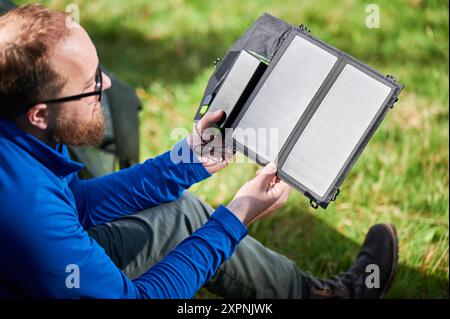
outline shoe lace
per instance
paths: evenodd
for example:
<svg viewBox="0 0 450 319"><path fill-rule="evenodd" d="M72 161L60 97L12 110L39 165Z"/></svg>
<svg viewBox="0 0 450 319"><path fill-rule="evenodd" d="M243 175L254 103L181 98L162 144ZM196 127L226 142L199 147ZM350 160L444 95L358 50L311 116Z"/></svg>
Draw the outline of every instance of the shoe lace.
<svg viewBox="0 0 450 319"><path fill-rule="evenodd" d="M361 277L357 274L352 272L343 272L336 275L327 280L319 279L310 276L310 286L316 294L324 296L328 296L336 298L353 298L358 295L361 288L361 280L357 277Z"/></svg>

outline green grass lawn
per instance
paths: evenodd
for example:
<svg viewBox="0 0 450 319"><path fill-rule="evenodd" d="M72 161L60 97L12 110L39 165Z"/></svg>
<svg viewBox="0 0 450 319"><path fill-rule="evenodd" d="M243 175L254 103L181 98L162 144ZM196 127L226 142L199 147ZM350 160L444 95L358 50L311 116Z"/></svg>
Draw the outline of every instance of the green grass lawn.
<svg viewBox="0 0 450 319"><path fill-rule="evenodd" d="M69 2L79 4L81 12L81 24L88 30L97 46L103 64L123 79L136 87L145 107L141 115L141 160L155 156L169 149L176 141L170 138L171 130L177 127L189 128L207 81L213 70L213 61L224 54L229 46L265 11L294 24L304 23L310 27L314 35L345 51L382 72L396 75L405 88L395 108L390 112L343 184L338 199L326 209L312 210L305 196L294 192L285 207L276 214L251 226L250 233L264 244L296 261L301 268L321 276L329 276L344 270L351 264L368 228L374 223L390 222L396 225L400 239L400 264L396 279L388 296L392 298L419 298L448 297L449 271L449 90L449 41L448 1L438 0L380 1L305 1L295 0L273 1L259 0L198 1L168 0L160 1L134 0L60 1L42 1L51 8L64 9ZM191 190L214 206L228 202L243 183L255 175L257 164L233 164ZM380 6L381 20L379 30L365 27L366 7L371 2ZM214 297L202 290L198 297Z"/></svg>

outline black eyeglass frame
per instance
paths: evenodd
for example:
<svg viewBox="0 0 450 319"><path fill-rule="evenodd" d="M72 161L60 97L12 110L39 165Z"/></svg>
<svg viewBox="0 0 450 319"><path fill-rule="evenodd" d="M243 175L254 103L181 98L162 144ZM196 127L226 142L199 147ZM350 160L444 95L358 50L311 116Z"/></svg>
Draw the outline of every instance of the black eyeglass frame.
<svg viewBox="0 0 450 319"><path fill-rule="evenodd" d="M100 103L102 98L103 84L103 72L101 67L99 63L96 73L95 78L95 90L91 92L84 93L76 95L59 98L50 100L43 101L39 103L35 103L32 105L41 104L51 104L62 103L79 100L86 97L93 96L98 96L98 100Z"/></svg>

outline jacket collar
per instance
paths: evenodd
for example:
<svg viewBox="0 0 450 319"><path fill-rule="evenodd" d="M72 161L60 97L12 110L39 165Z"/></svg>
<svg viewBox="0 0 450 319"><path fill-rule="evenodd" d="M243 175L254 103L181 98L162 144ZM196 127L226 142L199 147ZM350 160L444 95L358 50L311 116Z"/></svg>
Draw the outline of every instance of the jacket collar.
<svg viewBox="0 0 450 319"><path fill-rule="evenodd" d="M64 177L78 171L83 168L83 164L71 160L67 148L64 144L58 144L54 149L49 146L30 134L24 131L10 121L0 116L0 137L4 137L11 141L19 147L24 150L54 173L57 177Z"/></svg>

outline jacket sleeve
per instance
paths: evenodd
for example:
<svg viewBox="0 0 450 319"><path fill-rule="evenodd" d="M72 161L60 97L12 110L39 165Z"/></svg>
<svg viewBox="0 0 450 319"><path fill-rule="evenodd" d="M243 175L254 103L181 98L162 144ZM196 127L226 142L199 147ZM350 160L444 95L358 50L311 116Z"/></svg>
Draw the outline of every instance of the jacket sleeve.
<svg viewBox="0 0 450 319"><path fill-rule="evenodd" d="M245 226L229 211L222 205L214 212L209 221L181 243L161 261L135 280L130 280L111 260L104 251L83 229L79 223L75 210L62 201L55 201L55 197L43 191L39 195L39 210L29 212L27 219L20 221L23 227L11 229L0 234L0 239L7 240L8 234L14 233L14 240L8 239L17 249L11 249L16 253L9 255L8 265L12 267L8 272L10 277L26 295L41 298L127 298L131 299L150 298L191 298L201 286L211 279L221 264L230 257L237 245L247 233Z"/></svg>
<svg viewBox="0 0 450 319"><path fill-rule="evenodd" d="M101 177L81 181L76 175L72 176L69 185L75 197L81 224L86 228L95 226L144 209L175 200L187 189L194 184L210 176L209 172L204 167L184 139L175 145L173 149L157 157L123 170Z"/></svg>

